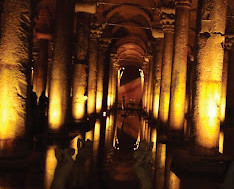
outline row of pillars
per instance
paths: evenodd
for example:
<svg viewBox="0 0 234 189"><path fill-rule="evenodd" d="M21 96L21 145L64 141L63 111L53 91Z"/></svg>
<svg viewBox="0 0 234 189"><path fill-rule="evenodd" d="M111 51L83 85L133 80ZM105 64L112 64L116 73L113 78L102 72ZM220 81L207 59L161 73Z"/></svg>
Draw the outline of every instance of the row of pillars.
<svg viewBox="0 0 234 189"><path fill-rule="evenodd" d="M222 124L225 118L226 96L227 81L228 49L230 49L230 43L225 43L226 12L227 8L227 1L211 0L213 1L204 1L198 7L198 20L199 26L197 34L197 40L195 56L195 61L192 59L192 65L187 65L189 34L190 8L193 1L187 0L175 0L175 9L168 6L161 6L161 22L163 27L164 37L156 39L156 48L154 48L153 68L154 72L151 71L152 67L150 62L142 68L147 67L144 75L146 77L144 92L144 109L157 120L162 127L167 129L174 134L183 134L186 120L184 114L191 114L191 122L194 129L195 143L199 146L208 149L216 149L218 146L218 142L220 130L220 123ZM187 68L191 66L193 70L188 74ZM231 39L226 34L227 39ZM153 72L153 81L151 76Z"/></svg>
<svg viewBox="0 0 234 189"><path fill-rule="evenodd" d="M49 99L48 120L50 130L56 131L64 125L70 116L70 111L74 120L85 118L85 114L101 113L103 109L104 73L106 58L106 53L110 43L109 39L100 39L104 25L93 22L93 15L85 12L85 5L79 14L74 15L75 9L83 6L76 6L70 1L61 0L56 3L57 14L56 15L56 29L53 42L47 39L39 39L39 54L35 52L30 55L32 50L31 38L33 25L31 7L31 1L27 0L20 3L14 0L4 1L4 8L2 14L2 33L0 49L1 49L0 57L1 61L0 78L1 84L0 91L0 140L24 137L26 133L26 129L29 124L28 120L28 111L30 104L30 90L29 85L32 84L38 97L46 90ZM76 33L76 38L77 42L75 50L77 52L72 53L73 21L74 16L77 16ZM31 68L34 63L34 75L31 74Z"/></svg>

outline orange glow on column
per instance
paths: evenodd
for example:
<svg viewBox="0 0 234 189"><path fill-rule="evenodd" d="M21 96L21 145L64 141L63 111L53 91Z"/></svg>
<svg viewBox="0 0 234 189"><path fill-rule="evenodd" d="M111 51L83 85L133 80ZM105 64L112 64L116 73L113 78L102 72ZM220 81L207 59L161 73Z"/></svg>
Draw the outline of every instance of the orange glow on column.
<svg viewBox="0 0 234 189"><path fill-rule="evenodd" d="M171 92L163 92L165 93L161 94L160 103L160 108L159 117L161 122L165 124L168 122L169 109L170 93Z"/></svg>
<svg viewBox="0 0 234 189"><path fill-rule="evenodd" d="M85 105L87 100L87 96L83 96L79 98L76 98L76 100L73 104L73 110L72 108L73 112L72 110L73 114L73 118L76 119L80 119L84 118L85 114ZM78 95L80 96L79 93Z"/></svg>
<svg viewBox="0 0 234 189"><path fill-rule="evenodd" d="M51 129L55 130L59 129L62 124L63 124L64 120L64 115L62 115L62 104L60 96L57 94L61 93L58 87L53 87L54 91L50 96L50 100L48 118L49 124ZM55 92L56 91L58 92Z"/></svg>
<svg viewBox="0 0 234 189"><path fill-rule="evenodd" d="M94 131L93 147L93 157L94 161L96 161L98 153L99 144L100 138L100 131L101 125L100 120L96 120Z"/></svg>
<svg viewBox="0 0 234 189"><path fill-rule="evenodd" d="M93 141L94 135L93 136L94 133L93 132L95 131L91 130L85 133L85 140L89 140Z"/></svg>
<svg viewBox="0 0 234 189"><path fill-rule="evenodd" d="M219 115L220 107L219 109L220 99L220 85L217 83L204 83L204 82L200 84L199 89L200 87L200 92L197 96L198 102L198 109L194 113L199 112L199 114L195 114L195 122L197 126L196 129L197 138L196 139L197 144L206 148L213 148L217 147L218 143L220 125L219 124Z"/></svg>
<svg viewBox="0 0 234 189"><path fill-rule="evenodd" d="M1 81L0 90L0 97L1 95L0 102L0 139L12 139L17 137L18 136L22 136L24 133L25 128L24 127L24 121L23 117L19 117L21 113L21 116L25 114L24 109L25 104L23 105L21 101L21 97L18 96L17 93L15 86L17 86L18 81L11 75L14 75L13 71L2 68L0 74L0 83Z"/></svg>

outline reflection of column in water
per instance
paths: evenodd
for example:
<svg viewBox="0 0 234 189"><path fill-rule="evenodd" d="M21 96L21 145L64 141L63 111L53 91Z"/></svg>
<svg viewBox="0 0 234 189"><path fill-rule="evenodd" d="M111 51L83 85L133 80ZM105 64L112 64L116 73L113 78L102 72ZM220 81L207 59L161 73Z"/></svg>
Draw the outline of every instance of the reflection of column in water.
<svg viewBox="0 0 234 189"><path fill-rule="evenodd" d="M157 133L156 128L152 128L151 131L151 140L149 141L153 142L152 155L152 157L155 163L156 151L156 147L157 137Z"/></svg>
<svg viewBox="0 0 234 189"><path fill-rule="evenodd" d="M141 119L140 124L140 139L143 140L144 140L144 119Z"/></svg>
<svg viewBox="0 0 234 189"><path fill-rule="evenodd" d="M117 133L117 125L114 129L114 133L113 142L113 147L118 150L119 150L119 147L117 146L119 142L118 140ZM123 128L123 125L122 126Z"/></svg>
<svg viewBox="0 0 234 189"><path fill-rule="evenodd" d="M96 120L94 131L93 146L93 158L94 162L96 162L98 154L99 143L100 139L100 129L101 125L100 120Z"/></svg>
<svg viewBox="0 0 234 189"><path fill-rule="evenodd" d="M170 185L169 183L169 189L180 189L180 180L171 170L169 176L170 174L169 178L170 176L169 181Z"/></svg>
<svg viewBox="0 0 234 189"><path fill-rule="evenodd" d="M93 141L94 135L93 137L94 132L95 131L91 130L85 133L85 140L89 140Z"/></svg>
<svg viewBox="0 0 234 189"><path fill-rule="evenodd" d="M75 161L76 156L79 152L78 153L77 142L79 138L82 139L83 139L83 138L82 134L79 134L79 135L74 138L74 139L70 141L70 147L76 150L75 151L75 152L73 156L72 157Z"/></svg>
<svg viewBox="0 0 234 189"><path fill-rule="evenodd" d="M223 153L223 149L224 137L224 132L222 131L220 131L219 138L219 152L222 153Z"/></svg>
<svg viewBox="0 0 234 189"><path fill-rule="evenodd" d="M113 117L114 119L113 115L111 115L107 117L106 124L105 139L105 148L109 149L112 145L112 136L114 120Z"/></svg>
<svg viewBox="0 0 234 189"><path fill-rule="evenodd" d="M57 165L57 161L55 155L55 150L56 146L54 144L53 146L49 146L47 149L46 155L45 170L45 188L48 189L49 189L51 184L53 180L54 174L55 169Z"/></svg>
<svg viewBox="0 0 234 189"><path fill-rule="evenodd" d="M156 187L154 188L160 189L164 189L165 170L166 156L166 144L164 144L157 142L156 152L155 169L156 173L155 178L155 185Z"/></svg>

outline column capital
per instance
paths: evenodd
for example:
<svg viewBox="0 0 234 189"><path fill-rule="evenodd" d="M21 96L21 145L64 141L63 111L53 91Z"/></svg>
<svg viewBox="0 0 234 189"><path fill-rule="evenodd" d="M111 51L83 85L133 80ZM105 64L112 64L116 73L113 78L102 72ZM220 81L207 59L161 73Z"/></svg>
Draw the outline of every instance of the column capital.
<svg viewBox="0 0 234 189"><path fill-rule="evenodd" d="M234 42L234 35L225 35L225 42L224 46L225 50L231 50L232 46Z"/></svg>
<svg viewBox="0 0 234 189"><path fill-rule="evenodd" d="M32 49L32 56L34 61L37 61L39 57L39 48L35 47Z"/></svg>
<svg viewBox="0 0 234 189"><path fill-rule="evenodd" d="M181 7L190 8L192 3L192 0L175 0L175 6L177 7Z"/></svg>
<svg viewBox="0 0 234 189"><path fill-rule="evenodd" d="M90 36L93 40L94 39L100 38L106 25L107 24L100 24L95 22L91 22L90 25Z"/></svg>
<svg viewBox="0 0 234 189"><path fill-rule="evenodd" d="M166 31L172 31L172 32L174 31L175 15L175 10L174 8L170 8L165 6L162 6L160 10L161 21L162 27L163 25L163 29L164 33Z"/></svg>
<svg viewBox="0 0 234 189"><path fill-rule="evenodd" d="M100 46L101 50L107 50L111 42L111 39L107 38L100 38L99 41Z"/></svg>

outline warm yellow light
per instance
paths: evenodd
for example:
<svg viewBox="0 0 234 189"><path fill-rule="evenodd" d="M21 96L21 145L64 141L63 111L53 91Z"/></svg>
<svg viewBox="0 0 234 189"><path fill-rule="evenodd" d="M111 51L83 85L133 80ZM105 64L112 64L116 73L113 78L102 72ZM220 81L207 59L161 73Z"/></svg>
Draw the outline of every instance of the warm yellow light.
<svg viewBox="0 0 234 189"><path fill-rule="evenodd" d="M105 145L107 146L111 145L111 141L112 143L111 139L112 135L113 121L113 115L111 115L107 117L106 123L105 138Z"/></svg>
<svg viewBox="0 0 234 189"><path fill-rule="evenodd" d="M171 170L170 172L170 180L169 189L180 189L180 180Z"/></svg>
<svg viewBox="0 0 234 189"><path fill-rule="evenodd" d="M88 139L92 141L93 141L93 130L89 130L91 131L86 132L85 136L85 140L89 140Z"/></svg>
<svg viewBox="0 0 234 189"><path fill-rule="evenodd" d="M45 170L45 183L46 189L49 189L54 177L54 172L57 165L57 161L55 155L55 150L56 146L49 146L46 153Z"/></svg>
<svg viewBox="0 0 234 189"><path fill-rule="evenodd" d="M219 138L219 152L222 153L223 153L223 147L224 139L224 135L223 130L221 133L220 131Z"/></svg>
<svg viewBox="0 0 234 189"><path fill-rule="evenodd" d="M203 83L200 87L200 89L201 93L196 97L199 99L199 109L195 109L195 113L196 111L200 112L195 118L197 137L196 139L198 144L203 147L208 148L214 148L218 147L218 141L220 125L219 124L219 115L220 110L219 106L220 102L220 89L218 84L214 83Z"/></svg>
<svg viewBox="0 0 234 189"><path fill-rule="evenodd" d="M170 127L174 130L182 130L184 125L184 116L185 104L184 94L183 95L184 91L181 86L174 95L173 104L171 101L171 106L173 107L169 107L172 109L170 113L171 114L169 122L170 122Z"/></svg>
<svg viewBox="0 0 234 189"><path fill-rule="evenodd" d="M151 142L153 142L153 145L152 152L156 152L156 147L157 137L157 133L156 128L154 128L152 129L151 138Z"/></svg>
<svg viewBox="0 0 234 189"><path fill-rule="evenodd" d="M5 77L7 77L12 78L8 75L10 75L10 71L3 69L0 74L2 74L0 77L1 84L0 89L0 97L1 95L0 102L0 140L5 139L12 139L16 137L17 133L24 133L24 126L23 119L18 115L20 114L24 115L21 105L19 101L21 97L18 97L14 88L14 77L11 82L11 85L7 82Z"/></svg>
<svg viewBox="0 0 234 189"><path fill-rule="evenodd" d="M79 134L79 135L74 138L74 139L70 141L70 147L74 149L75 151L74 155L72 157L75 161L76 156L78 153L77 142L79 138L82 139L83 138L81 134Z"/></svg>
<svg viewBox="0 0 234 189"><path fill-rule="evenodd" d="M96 96L96 93L95 92L91 93L91 91L88 95L90 96L88 96L87 105L87 111L88 115L95 113L95 108L96 98L95 100Z"/></svg>
<svg viewBox="0 0 234 189"><path fill-rule="evenodd" d="M226 97L227 96L221 98L221 112L220 119L221 123L223 123L225 119L225 115L226 105Z"/></svg>
<svg viewBox="0 0 234 189"><path fill-rule="evenodd" d="M160 108L160 112L161 110L159 117L160 115L160 121L165 124L168 122L169 106L170 97L170 93L168 92L164 92L162 97L162 101L161 103L160 101L160 106L163 106L161 107ZM161 101L161 99L159 100Z"/></svg>
<svg viewBox="0 0 234 189"><path fill-rule="evenodd" d="M164 168L165 167L166 159L166 144L158 144L161 145L161 149L160 160L159 166L160 168Z"/></svg>
<svg viewBox="0 0 234 189"><path fill-rule="evenodd" d="M159 103L159 96L161 95L157 94L154 96L153 105L153 115L156 120L158 117Z"/></svg>
<svg viewBox="0 0 234 189"><path fill-rule="evenodd" d="M73 115L73 118L76 119L83 119L85 115L85 105L87 98L87 96L83 96L82 98L79 94L79 98L78 96L76 99L75 101L74 99L72 111Z"/></svg>
<svg viewBox="0 0 234 189"><path fill-rule="evenodd" d="M62 107L61 100L58 95L55 94L57 93L53 93L53 97L52 95L50 99L51 101L49 108L49 112L48 116L49 118L49 122L50 128L54 130L59 129L61 125L63 120L62 119L61 115Z"/></svg>
<svg viewBox="0 0 234 189"><path fill-rule="evenodd" d="M102 107L102 102L103 96L102 92L97 92L96 99L96 113L101 113Z"/></svg>
<svg viewBox="0 0 234 189"><path fill-rule="evenodd" d="M96 120L94 132L94 142L96 142L100 140L100 129L101 125L100 120Z"/></svg>

